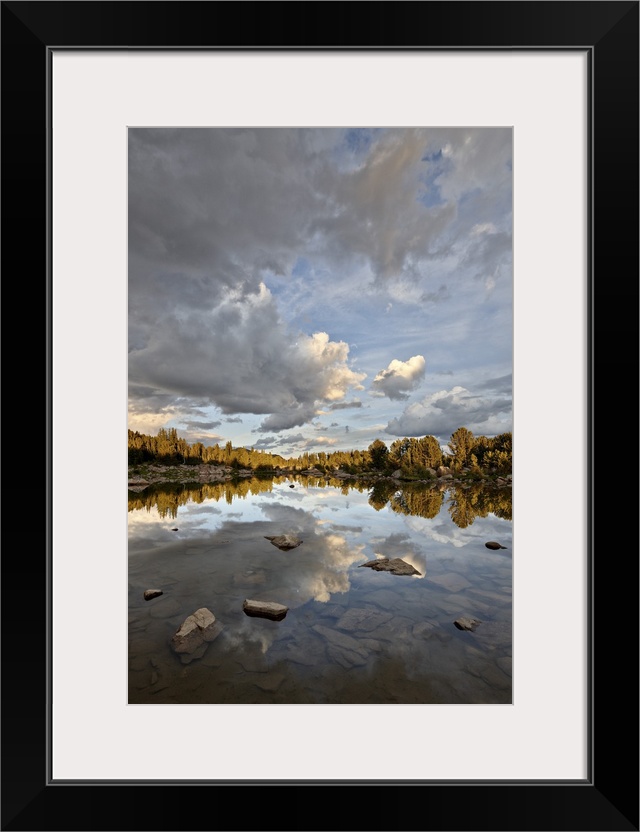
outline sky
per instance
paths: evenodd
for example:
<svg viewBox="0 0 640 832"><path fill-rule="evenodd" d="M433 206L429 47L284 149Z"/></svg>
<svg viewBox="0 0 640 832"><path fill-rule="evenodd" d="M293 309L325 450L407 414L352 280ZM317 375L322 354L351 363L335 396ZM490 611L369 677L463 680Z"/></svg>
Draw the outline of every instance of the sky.
<svg viewBox="0 0 640 832"><path fill-rule="evenodd" d="M367 448L377 438L389 445L398 438L434 435L444 447L458 426L487 437L512 430L513 270L512 245L512 130L508 128L130 128L128 132L128 335L129 429L153 435L161 428L173 428L188 441L261 449L289 457L311 452Z"/></svg>

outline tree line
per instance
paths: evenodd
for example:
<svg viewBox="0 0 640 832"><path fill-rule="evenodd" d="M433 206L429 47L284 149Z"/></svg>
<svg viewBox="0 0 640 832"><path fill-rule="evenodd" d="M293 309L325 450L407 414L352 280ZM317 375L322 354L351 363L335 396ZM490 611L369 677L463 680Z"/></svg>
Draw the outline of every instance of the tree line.
<svg viewBox="0 0 640 832"><path fill-rule="evenodd" d="M453 432L447 444L448 450L443 450L436 437L429 435L420 438L410 437L394 440L389 446L379 439L374 440L366 450L305 452L298 456L288 458L259 449L240 447L234 447L230 441L223 445L205 446L201 441L191 444L179 437L175 428L161 428L155 437L128 429L128 465L138 465L146 463L199 465L208 464L248 469L267 473L276 469L301 470L316 469L324 473L339 470L352 474L372 472L390 473L399 469L404 476L415 478L427 478L442 465L455 473L465 471L471 474L510 473L512 464L512 433L507 431L494 437L476 436L464 426Z"/></svg>

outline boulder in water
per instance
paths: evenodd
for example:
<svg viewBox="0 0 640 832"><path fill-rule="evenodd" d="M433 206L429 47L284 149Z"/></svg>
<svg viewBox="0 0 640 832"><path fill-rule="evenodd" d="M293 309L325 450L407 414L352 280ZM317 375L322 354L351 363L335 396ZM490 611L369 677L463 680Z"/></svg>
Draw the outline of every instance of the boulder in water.
<svg viewBox="0 0 640 832"><path fill-rule="evenodd" d="M272 620L282 620L286 615L288 611L288 607L275 602L245 599L243 603L243 610L247 616L270 618Z"/></svg>
<svg viewBox="0 0 640 832"><path fill-rule="evenodd" d="M216 620L214 614L206 608L201 608L187 617L180 627L174 634L171 640L171 644L175 652L192 654L206 642L213 641L220 632L220 627L216 625Z"/></svg>
<svg viewBox="0 0 640 832"><path fill-rule="evenodd" d="M285 535L273 536L265 536L265 539L269 540L273 545L284 551L298 547L303 541L290 534L283 534Z"/></svg>
<svg viewBox="0 0 640 832"><path fill-rule="evenodd" d="M422 574L411 565L399 558L379 558L360 565L362 567L368 567L376 571L387 571L397 575L420 575Z"/></svg>
<svg viewBox="0 0 640 832"><path fill-rule="evenodd" d="M455 620L454 624L458 629L463 630L470 631L474 631L481 622L476 619L463 616Z"/></svg>

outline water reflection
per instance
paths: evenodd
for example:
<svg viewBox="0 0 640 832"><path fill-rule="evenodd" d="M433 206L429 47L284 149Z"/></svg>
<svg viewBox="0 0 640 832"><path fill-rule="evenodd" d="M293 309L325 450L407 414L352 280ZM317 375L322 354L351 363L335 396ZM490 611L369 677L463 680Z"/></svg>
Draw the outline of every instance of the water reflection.
<svg viewBox="0 0 640 832"><path fill-rule="evenodd" d="M448 510L454 523L461 528L471 525L476 517L486 517L491 514L510 521L512 517L512 495L510 487L492 487L482 483L473 483L462 486L451 485L444 491L436 485L426 487L422 484L401 484L389 479L379 480L372 484L365 481L332 479L321 477L298 476L295 481L305 488L324 489L339 489L344 496L354 489L357 493L369 492L368 503L378 512L388 506L394 511L402 514L433 518L440 513L446 493ZM271 493L274 489L292 481L286 477L254 478L234 481L199 484L166 484L149 486L141 493L128 492L128 512L155 509L162 518L176 519L180 506L223 500L230 505L236 500L242 500L252 495ZM290 494L293 499L303 499L305 491Z"/></svg>
<svg viewBox="0 0 640 832"><path fill-rule="evenodd" d="M129 495L129 702L134 703L308 703L504 704L511 701L511 494L508 490L452 487L446 491L386 481L372 484L308 477L291 480L285 478L145 489ZM171 650L169 640L183 620L201 606L212 610L223 629L198 660L186 661ZM242 604L246 598L286 604L291 612L279 622L243 615ZM420 572L420 576L395 575L358 567L376 557L401 558ZM298 548L284 552L273 546L265 536L290 533L305 541ZM475 632L460 632L452 622L462 614L482 621ZM483 545L494 538L508 546L507 552L492 552ZM164 595L147 602L142 593L149 587L162 587Z"/></svg>

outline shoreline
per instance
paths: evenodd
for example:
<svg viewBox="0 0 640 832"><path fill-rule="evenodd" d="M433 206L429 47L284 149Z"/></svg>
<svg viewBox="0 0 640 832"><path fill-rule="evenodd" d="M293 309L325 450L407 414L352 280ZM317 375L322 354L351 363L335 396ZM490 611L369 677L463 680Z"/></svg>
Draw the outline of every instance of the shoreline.
<svg viewBox="0 0 640 832"><path fill-rule="evenodd" d="M245 468L234 469L229 466L221 466L205 464L195 465L162 465L150 463L139 465L128 466L128 491L142 491L151 486L169 484L186 484L190 483L195 485L231 482L251 478L281 478L296 479L300 477L312 477L325 480L352 481L367 481L373 484L380 481L386 481L409 484L421 484L433 486L452 485L469 485L478 484L508 488L512 488L512 474L499 475L495 472L485 473L481 476L468 470L456 473L447 470L439 476L435 470L428 478L409 477L403 476L401 471L395 471L391 474L380 471L372 471L353 474L340 470L329 473L314 469L295 470L278 467L268 471L257 471Z"/></svg>

